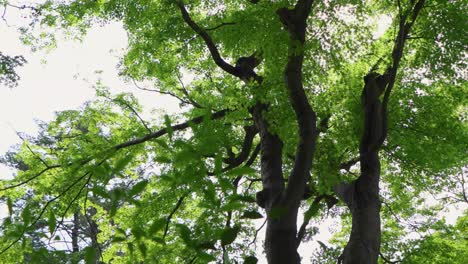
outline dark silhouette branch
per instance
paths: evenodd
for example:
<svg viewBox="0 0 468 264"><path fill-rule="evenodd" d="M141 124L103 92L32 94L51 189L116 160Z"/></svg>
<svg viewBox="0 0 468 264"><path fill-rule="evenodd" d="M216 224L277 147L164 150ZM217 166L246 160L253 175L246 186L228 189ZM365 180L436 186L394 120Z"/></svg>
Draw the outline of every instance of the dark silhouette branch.
<svg viewBox="0 0 468 264"><path fill-rule="evenodd" d="M168 232L170 222L173 216L180 207L182 204L182 203L188 194L187 192L186 194L185 194L179 198L175 206L167 217L166 219L166 223L163 236L163 240L164 240Z"/></svg>
<svg viewBox="0 0 468 264"><path fill-rule="evenodd" d="M26 184L38 177L49 170L62 167L63 166L56 164L58 165L52 165L45 168L38 173L27 179L23 181L16 184L11 185L0 189L0 192L3 191L10 189L12 189Z"/></svg>
<svg viewBox="0 0 468 264"><path fill-rule="evenodd" d="M155 139L167 134L169 132L168 128L164 128L154 132L146 135L142 137L131 140L114 146L110 149L116 151L125 148L143 143L147 141ZM192 124L199 124L204 120L205 116L201 116L194 118L185 122L175 125L171 126L171 131L179 131L188 128ZM221 110L210 115L212 120L218 119L224 117L228 112L228 110Z"/></svg>
<svg viewBox="0 0 468 264"><path fill-rule="evenodd" d="M168 95L175 98L181 102L183 104L192 104L191 102L182 98L174 93L167 91L163 91L159 89L151 89L143 87L137 84L135 80L132 79L133 84L139 89L145 91L154 92L165 95Z"/></svg>
<svg viewBox="0 0 468 264"><path fill-rule="evenodd" d="M256 242L256 241L258 234L265 225L267 223L267 219L266 218L264 222L258 229L257 228L255 232L254 239L248 244L248 248L249 247Z"/></svg>
<svg viewBox="0 0 468 264"><path fill-rule="evenodd" d="M203 40L208 48L213 59L216 65L217 65L222 69L228 73L237 77L240 77L238 72L235 67L226 62L221 56L214 42L209 34L197 24L193 20L190 16L182 1L178 0L176 3L181 12L183 19L192 30L196 32Z"/></svg>
<svg viewBox="0 0 468 264"><path fill-rule="evenodd" d="M226 26L230 25L234 25L237 23L233 22L224 22L216 26L210 28L204 29L207 31L212 31L220 28Z"/></svg>

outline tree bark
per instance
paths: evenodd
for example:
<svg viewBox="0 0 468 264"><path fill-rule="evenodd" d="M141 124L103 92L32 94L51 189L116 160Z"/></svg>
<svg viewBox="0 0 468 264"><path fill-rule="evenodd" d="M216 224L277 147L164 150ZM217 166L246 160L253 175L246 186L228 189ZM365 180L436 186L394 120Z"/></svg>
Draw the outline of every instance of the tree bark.
<svg viewBox="0 0 468 264"><path fill-rule="evenodd" d="M381 170L378 152L387 136L388 118L387 108L390 94L395 83L397 71L403 54L404 46L411 28L423 7L426 0L420 0L412 4L412 8L406 13L400 8L399 29L392 52L392 65L387 68L384 74L375 73L375 67L364 77L365 85L361 96L364 115L364 129L360 144L360 161L361 173L358 179L348 184L344 183L337 186L334 190L350 209L352 216L352 228L349 240L342 254L339 259L339 263L348 264L377 264L380 251L380 243L381 237L380 214L379 185ZM383 102L379 99L383 93Z"/></svg>
<svg viewBox="0 0 468 264"><path fill-rule="evenodd" d="M380 162L378 152L385 138L384 131L387 125L387 118L383 118L384 113L379 97L384 92L388 82L388 75L382 75L372 72L364 78L365 84L362 94L362 100L364 115L364 130L360 144L360 159L361 173L359 179L347 184L342 184L336 187L336 192L346 204L350 210L352 215L352 228L349 240L340 259L340 263L347 264L368 264L377 263L380 250L380 239L381 235L380 218L379 183L380 179Z"/></svg>
<svg viewBox="0 0 468 264"><path fill-rule="evenodd" d="M259 205L265 208L268 216L265 243L268 264L296 264L301 262L297 249L298 242L297 231L297 215L301 200L303 196L312 163L317 133L316 124L316 115L309 103L303 87L302 72L306 26L306 21L311 11L313 0L299 0L293 9L281 8L276 12L290 35L288 60L284 71L285 83L289 96L289 100L297 118L299 139L293 168L289 175L286 187L282 172L282 143L279 138L268 131L268 125L262 114L268 107L258 103L253 112L253 117L261 136L261 170L263 186L263 190L256 195Z"/></svg>
<svg viewBox="0 0 468 264"><path fill-rule="evenodd" d="M72 243L72 252L75 253L79 252L79 247L78 242L80 225L79 220L79 211L78 211L74 213L73 218L73 227L71 235Z"/></svg>

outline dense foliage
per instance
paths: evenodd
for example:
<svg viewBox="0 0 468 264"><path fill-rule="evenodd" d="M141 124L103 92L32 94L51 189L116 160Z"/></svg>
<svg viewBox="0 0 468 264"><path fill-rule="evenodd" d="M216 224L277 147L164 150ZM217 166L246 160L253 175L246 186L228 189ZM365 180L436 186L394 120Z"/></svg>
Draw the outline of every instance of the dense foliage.
<svg viewBox="0 0 468 264"><path fill-rule="evenodd" d="M383 76L394 69L394 87L388 101L388 135L380 147L380 215L382 231L378 261L392 263L459 263L468 257L466 210L454 226L443 221L444 206L466 209L467 120L466 48L467 44L466 1L346 1L232 0L228 1L110 0L77 0L73 1L48 1L33 8L36 16L30 27L21 29L26 43L39 47L52 44L51 27L80 37L91 26L121 20L129 37L128 49L121 63L121 75L130 80L154 83L155 90L179 98L182 111L176 115L157 114L152 120L143 120L139 114L143 109L131 94L114 94L101 84L96 85L98 98L79 109L59 112L53 122L41 124L37 136L22 135L23 143L4 155L1 162L17 169L14 179L0 181L0 200L8 206L9 214L1 223L0 258L6 263L77 262L82 259L89 263L253 263L262 258L256 250L258 229L266 217L272 222L295 210L284 206L269 206L267 164L279 167L284 192L292 191L304 140L302 113L298 109L287 70L294 59L303 58L301 88L314 114L313 163L292 195L297 197L305 223L298 222L298 243L314 239L314 227L327 215L341 219L342 228L330 242L319 242L312 263L334 263L339 259L351 232L351 215L346 207L347 199L337 204L337 185L355 182L359 177L366 115L362 107L364 79L374 73ZM300 4L310 2L312 11L305 16L304 40L294 34L296 30L281 10L300 10ZM281 143L275 155L282 163L268 163L268 141ZM381 21L390 23L384 32L376 32ZM244 63L254 63L248 72L244 71ZM401 35L407 24L412 30Z"/></svg>

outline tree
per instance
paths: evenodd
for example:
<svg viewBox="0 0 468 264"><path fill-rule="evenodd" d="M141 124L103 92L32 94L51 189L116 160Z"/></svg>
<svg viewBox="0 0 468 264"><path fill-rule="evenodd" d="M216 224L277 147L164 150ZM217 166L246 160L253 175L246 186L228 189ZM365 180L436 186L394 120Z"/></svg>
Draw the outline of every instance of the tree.
<svg viewBox="0 0 468 264"><path fill-rule="evenodd" d="M20 77L15 71L16 67L24 65L25 61L24 57L20 56L12 56L4 55L1 51L0 53L0 84L4 84L11 87L16 86L18 81Z"/></svg>
<svg viewBox="0 0 468 264"><path fill-rule="evenodd" d="M213 261L256 263L253 247L258 231L254 229L252 219L266 218L265 251L268 263L297 263L301 261L297 248L307 237L309 222L332 210L339 198L350 210L349 240L337 260L343 263L376 263L388 248L384 239L393 218L384 208L383 231L380 217L382 200L398 214L414 213L426 189L448 187L454 169L466 167L466 83L464 55L466 44L464 15L467 9L463 1L324 1L301 0L295 1L90 1L50 2L35 7L38 24L83 32L95 22L122 21L129 35L129 49L122 62L122 75L134 81L153 81L158 91L179 98L184 113L174 116L159 116L153 121L144 121L139 114L141 108L130 94L114 95L98 84L99 99L79 109L58 113L55 121L44 125L38 137L24 137L24 143L4 157L4 162L20 169L14 180L2 182L1 192L10 209L10 216L2 224L2 254L18 259L27 251L33 255L45 248L31 245L33 231L52 238L77 212L87 218L91 232L84 256L87 262L202 263ZM381 37L370 29L377 19L388 19L392 24ZM303 211L305 221L297 228L298 214ZM43 221L47 221L49 232L45 230Z"/></svg>

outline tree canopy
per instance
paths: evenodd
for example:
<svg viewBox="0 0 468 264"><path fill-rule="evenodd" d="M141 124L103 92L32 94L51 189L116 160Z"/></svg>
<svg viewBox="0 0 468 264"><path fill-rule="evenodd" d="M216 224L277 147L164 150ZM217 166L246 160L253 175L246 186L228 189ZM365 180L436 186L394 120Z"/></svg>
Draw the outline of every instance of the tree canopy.
<svg viewBox="0 0 468 264"><path fill-rule="evenodd" d="M141 118L142 107L132 94L115 94L103 84L96 84L97 99L77 109L58 112L53 122L40 124L39 135L21 135L23 143L2 156L2 163L17 169L14 179L0 181L0 200L8 206L9 215L0 222L0 258L9 263L41 263L47 261L62 263L185 263L254 263L265 258L256 248L264 242L256 237L265 232L264 250L268 263L300 263L298 245L313 240L316 228L327 215L339 219L341 226L331 241L320 241L313 254L312 263L461 263L467 258L466 226L467 210L454 225L445 223L442 212L454 206L465 210L468 203L466 185L468 137L467 122L466 48L467 44L466 1L426 0L369 1L255 0L206 1L190 0L94 0L49 1L33 6L18 6L3 0L0 4L33 11L35 17L29 27L21 29L24 42L35 47L53 46L55 29L80 38L91 27L115 21L121 22L128 35L128 48L119 65L122 77L130 81L152 83L156 92L170 95L180 100L181 112L173 115L157 114L150 121ZM0 54L0 81L18 79L5 60L14 67L25 63L20 57L10 58ZM69 249L54 248L54 244L71 245Z"/></svg>

